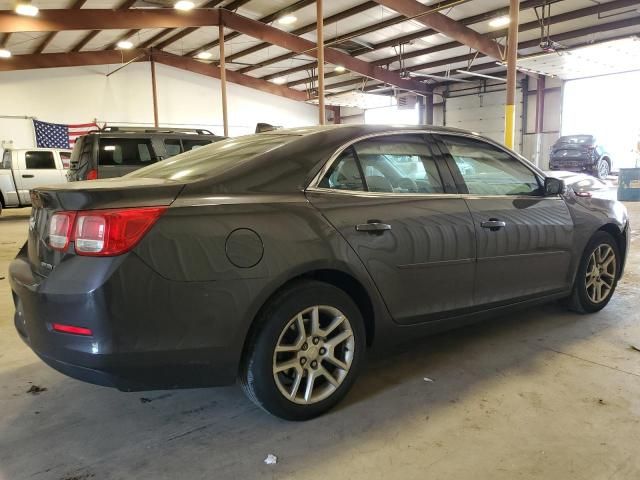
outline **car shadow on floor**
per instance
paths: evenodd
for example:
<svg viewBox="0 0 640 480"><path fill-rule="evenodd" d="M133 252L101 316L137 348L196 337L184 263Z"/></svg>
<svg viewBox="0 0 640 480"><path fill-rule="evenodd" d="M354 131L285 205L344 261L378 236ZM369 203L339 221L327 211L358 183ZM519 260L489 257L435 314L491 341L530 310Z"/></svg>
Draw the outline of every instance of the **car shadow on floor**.
<svg viewBox="0 0 640 480"><path fill-rule="evenodd" d="M0 477L21 478L49 470L59 476L86 473L101 478L148 477L156 471L162 478L191 478L188 473L196 464L199 471L217 472L219 478L236 475L240 478L249 458L256 474L264 471L262 460L268 452L287 457L286 471L295 472L305 468L321 469L326 458L340 458L341 454L378 435L385 435L421 418L425 419L451 408L476 390L486 388L497 378L527 374L540 368L539 362L549 351L567 348L608 327L608 323L593 316L585 317L570 313L556 303L404 344L369 361L366 369L344 402L327 415L305 423L287 422L271 417L248 401L236 387L155 392L127 393L89 385L59 375L34 358L33 363L14 369L0 370L0 383L9 402L0 423L0 451L13 451L0 468ZM27 395L28 381L49 389L37 395ZM150 455L152 460L140 461Z"/></svg>

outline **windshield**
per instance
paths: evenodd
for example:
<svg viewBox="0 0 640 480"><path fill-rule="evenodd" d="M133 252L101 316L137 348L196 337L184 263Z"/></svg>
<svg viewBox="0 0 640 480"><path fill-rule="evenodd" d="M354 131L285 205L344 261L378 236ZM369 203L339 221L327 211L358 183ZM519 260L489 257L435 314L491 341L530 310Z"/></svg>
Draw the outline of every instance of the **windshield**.
<svg viewBox="0 0 640 480"><path fill-rule="evenodd" d="M250 135L221 141L183 153L128 174L127 177L139 177L186 181L200 180L223 172L255 157L275 149L299 137L295 135L277 134Z"/></svg>
<svg viewBox="0 0 640 480"><path fill-rule="evenodd" d="M569 136L561 136L557 143L572 144L580 144L578 145L587 144L591 144L595 143L595 138L591 135L573 135Z"/></svg>

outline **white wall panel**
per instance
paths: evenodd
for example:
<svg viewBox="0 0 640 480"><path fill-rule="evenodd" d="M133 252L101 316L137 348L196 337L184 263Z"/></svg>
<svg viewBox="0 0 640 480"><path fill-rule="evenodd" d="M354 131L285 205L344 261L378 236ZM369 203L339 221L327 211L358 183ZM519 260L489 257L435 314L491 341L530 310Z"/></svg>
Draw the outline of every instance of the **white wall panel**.
<svg viewBox="0 0 640 480"><path fill-rule="evenodd" d="M150 126L154 123L149 63L135 63L108 77L106 73L115 70L115 66L76 67L6 72L0 73L0 141L12 141L16 148L33 146L32 126L30 120L2 118L6 116L32 116L44 121L59 123L84 123L94 119L113 124L136 124ZM173 125L206 127L218 134L222 134L219 80L161 65L157 65L159 117L161 127ZM228 89L230 136L253 133L257 122L266 122L287 127L314 125L317 121L317 107L230 83Z"/></svg>

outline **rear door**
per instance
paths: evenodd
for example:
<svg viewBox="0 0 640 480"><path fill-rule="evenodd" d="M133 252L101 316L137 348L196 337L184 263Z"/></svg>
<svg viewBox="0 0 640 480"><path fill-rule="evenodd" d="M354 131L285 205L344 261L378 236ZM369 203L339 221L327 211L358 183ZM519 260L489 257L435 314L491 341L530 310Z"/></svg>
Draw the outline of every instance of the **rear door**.
<svg viewBox="0 0 640 480"><path fill-rule="evenodd" d="M432 149L425 134L387 134L364 139L344 149L337 157L316 185L307 191L308 199L342 235L360 258L380 291L395 321L404 324L412 324L438 318L447 312L471 306L475 260L475 237L472 219L464 200L455 191L455 186L442 157Z"/></svg>
<svg viewBox="0 0 640 480"><path fill-rule="evenodd" d="M64 183L61 174L61 166L53 151L34 150L30 151L20 152L18 158L18 164L19 170L15 172L15 179L18 186L19 193L22 203L30 204L29 191L36 187Z"/></svg>
<svg viewBox="0 0 640 480"><path fill-rule="evenodd" d="M551 293L568 289L571 281L570 270L573 235L573 221L565 202L560 196L548 197L543 196L542 179L532 168L505 149L476 137L460 135L439 135L443 150L448 152L448 162L458 184L458 190L466 193L464 197L472 215L477 239L477 266L474 293L475 303L479 305L502 303Z"/></svg>
<svg viewBox="0 0 640 480"><path fill-rule="evenodd" d="M126 138L108 137L100 136L98 148L98 178L105 178L120 177L138 169L156 162L158 158L152 145L152 140L149 138Z"/></svg>

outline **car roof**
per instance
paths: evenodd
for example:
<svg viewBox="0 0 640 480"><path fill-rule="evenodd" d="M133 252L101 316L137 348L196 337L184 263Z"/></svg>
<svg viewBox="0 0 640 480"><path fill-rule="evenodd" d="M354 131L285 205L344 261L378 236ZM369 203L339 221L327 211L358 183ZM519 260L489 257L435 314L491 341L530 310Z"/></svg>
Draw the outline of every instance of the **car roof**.
<svg viewBox="0 0 640 480"><path fill-rule="evenodd" d="M59 148L40 147L26 148L12 148L8 147L10 148L5 148L5 151L25 152L28 151L52 151L67 152L71 152L72 150L71 149Z"/></svg>
<svg viewBox="0 0 640 480"><path fill-rule="evenodd" d="M399 125L377 124L342 124L338 125L309 126L274 130L261 133L258 135L295 135L304 136L330 132L334 131L344 133L348 132L353 135L384 132L423 131L426 133L454 133L475 134L475 132L451 127L445 127L429 125Z"/></svg>

